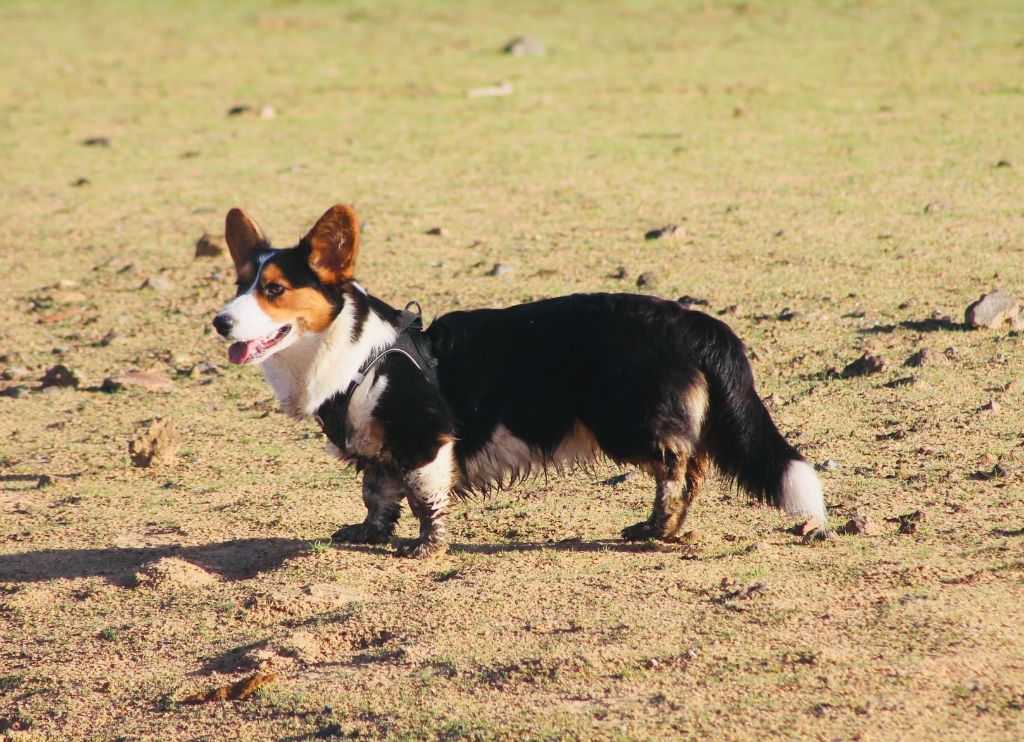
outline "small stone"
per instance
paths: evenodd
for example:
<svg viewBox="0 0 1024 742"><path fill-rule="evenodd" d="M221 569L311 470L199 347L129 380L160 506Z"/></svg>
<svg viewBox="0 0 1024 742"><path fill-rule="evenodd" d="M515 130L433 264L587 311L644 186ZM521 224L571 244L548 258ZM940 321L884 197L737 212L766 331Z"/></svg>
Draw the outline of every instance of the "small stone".
<svg viewBox="0 0 1024 742"><path fill-rule="evenodd" d="M446 228L439 226L427 230L425 234L432 236L447 237L449 236L449 232Z"/></svg>
<svg viewBox="0 0 1024 742"><path fill-rule="evenodd" d="M655 658L650 658L645 662L647 669L656 669L660 665L659 661Z"/></svg>
<svg viewBox="0 0 1024 742"><path fill-rule="evenodd" d="M198 258L203 257L218 257L225 253L226 249L226 245L223 238L205 232L196 242L194 257Z"/></svg>
<svg viewBox="0 0 1024 742"><path fill-rule="evenodd" d="M649 288L654 286L657 282L655 273L648 271L640 274L637 279L636 284L637 288Z"/></svg>
<svg viewBox="0 0 1024 742"><path fill-rule="evenodd" d="M658 239L675 234L680 225L670 224L665 226L647 231L644 235L644 239L649 241Z"/></svg>
<svg viewBox="0 0 1024 742"><path fill-rule="evenodd" d="M82 187L91 184L91 181L87 178L81 177L69 183L73 187Z"/></svg>
<svg viewBox="0 0 1024 742"><path fill-rule="evenodd" d="M511 83L507 81L503 81L494 85L470 89L467 94L469 98L493 97L506 96L512 94L514 89Z"/></svg>
<svg viewBox="0 0 1024 742"><path fill-rule="evenodd" d="M841 466L836 461L831 459L827 459L816 466L819 471L829 472L838 470Z"/></svg>
<svg viewBox="0 0 1024 742"><path fill-rule="evenodd" d="M546 55L547 51L546 45L538 37L530 35L523 35L510 40L503 48L503 52L515 56L542 56Z"/></svg>
<svg viewBox="0 0 1024 742"><path fill-rule="evenodd" d="M174 386L173 382L168 378L156 373L136 371L105 378L101 386L102 391L113 392L129 387L134 387L156 392L168 392L173 390Z"/></svg>
<svg viewBox="0 0 1024 742"><path fill-rule="evenodd" d="M898 522L898 533L902 535L912 535L917 533L919 524L927 520L927 514L923 511L913 511L913 512L897 516L888 520Z"/></svg>
<svg viewBox="0 0 1024 742"><path fill-rule="evenodd" d="M618 485L636 478L638 474L637 470L632 469L630 470L619 474L602 481L601 484L614 487Z"/></svg>
<svg viewBox="0 0 1024 742"><path fill-rule="evenodd" d="M173 420L166 418L155 420L143 433L129 443L129 454L134 465L140 467L147 467L172 463L180 446L181 441Z"/></svg>
<svg viewBox="0 0 1024 742"><path fill-rule="evenodd" d="M627 268L623 266L619 266L609 277L618 280L622 280L628 277L629 274Z"/></svg>
<svg viewBox="0 0 1024 742"><path fill-rule="evenodd" d="M217 365L204 361L200 361L194 365L189 369L188 374L191 378L196 378L202 375L219 374L221 370Z"/></svg>
<svg viewBox="0 0 1024 742"><path fill-rule="evenodd" d="M253 113L253 106L246 104L241 104L239 105L235 105L228 109L227 114L229 116L239 116L245 114Z"/></svg>
<svg viewBox="0 0 1024 742"><path fill-rule="evenodd" d="M976 328L983 327L995 329L1006 323L1011 323L1020 311L1020 303L1017 298L1001 290L997 290L983 295L979 299L967 307L965 314L965 323L970 327Z"/></svg>
<svg viewBox="0 0 1024 742"><path fill-rule="evenodd" d="M495 263L493 267L486 273L487 276L498 277L513 274L514 270L511 266L501 263Z"/></svg>
<svg viewBox="0 0 1024 742"><path fill-rule="evenodd" d="M876 526L869 514L857 512L846 524L843 529L844 533L850 535L872 535L876 530Z"/></svg>
<svg viewBox="0 0 1024 742"><path fill-rule="evenodd" d="M52 300L61 304L69 304L80 303L86 301L87 297L84 293L75 291L65 291L63 290L54 292L51 296Z"/></svg>
<svg viewBox="0 0 1024 742"><path fill-rule="evenodd" d="M920 367L934 364L938 359L938 355L933 351L927 348L923 348L912 355L902 364L907 367Z"/></svg>
<svg viewBox="0 0 1024 742"><path fill-rule="evenodd" d="M98 136L96 137L90 137L83 140L82 143L84 146L97 147L110 147L111 141L107 136Z"/></svg>
<svg viewBox="0 0 1024 742"><path fill-rule="evenodd" d="M995 168L1012 168L1012 164L1009 160L1005 159L1000 159L996 164Z"/></svg>
<svg viewBox="0 0 1024 742"><path fill-rule="evenodd" d="M990 400L988 403L980 408L979 412L985 415L998 414L1001 410L1001 405L995 400Z"/></svg>
<svg viewBox="0 0 1024 742"><path fill-rule="evenodd" d="M161 292L169 291L174 288L174 284L169 280L161 276L153 276L148 278L140 285L140 289L150 289Z"/></svg>
<svg viewBox="0 0 1024 742"><path fill-rule="evenodd" d="M72 289L79 287L79 282L71 279L62 279L57 282L56 287L63 290Z"/></svg>
<svg viewBox="0 0 1024 742"><path fill-rule="evenodd" d="M889 365L888 359L883 356L865 352L861 357L847 365L840 374L844 378L850 378L875 374L885 371Z"/></svg>
<svg viewBox="0 0 1024 742"><path fill-rule="evenodd" d="M819 529L820 525L815 518L807 518L807 519L793 527L792 532L796 535L803 537L807 537Z"/></svg>
<svg viewBox="0 0 1024 742"><path fill-rule="evenodd" d="M61 364L57 364L48 369L40 381L43 388L52 387L67 387L78 388L81 384L82 380L78 373Z"/></svg>
<svg viewBox="0 0 1024 742"><path fill-rule="evenodd" d="M677 298L677 302L687 308L695 306L709 306L709 301L705 299L696 297L689 295L683 295Z"/></svg>
<svg viewBox="0 0 1024 742"><path fill-rule="evenodd" d="M276 118L277 115L276 110L273 106L269 105L264 105L259 108L258 114L259 118L267 120Z"/></svg>

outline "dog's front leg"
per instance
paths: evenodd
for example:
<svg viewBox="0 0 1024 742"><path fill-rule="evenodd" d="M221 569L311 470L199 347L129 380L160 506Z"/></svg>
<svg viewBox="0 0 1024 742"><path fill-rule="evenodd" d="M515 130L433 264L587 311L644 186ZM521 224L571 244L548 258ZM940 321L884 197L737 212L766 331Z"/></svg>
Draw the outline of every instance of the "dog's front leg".
<svg viewBox="0 0 1024 742"><path fill-rule="evenodd" d="M396 552L400 556L427 557L447 552L447 534L444 518L447 513L450 493L454 484L454 474L451 442L446 442L439 449L433 460L427 464L412 470L406 476L407 493L411 510L420 522L420 538L403 543Z"/></svg>
<svg viewBox="0 0 1024 742"><path fill-rule="evenodd" d="M362 490L363 500L368 512L363 523L344 526L332 535L332 541L339 543L356 543L381 544L389 542L393 536L401 510L401 501L405 495L405 485L401 473L396 470L380 466L371 466L364 473Z"/></svg>

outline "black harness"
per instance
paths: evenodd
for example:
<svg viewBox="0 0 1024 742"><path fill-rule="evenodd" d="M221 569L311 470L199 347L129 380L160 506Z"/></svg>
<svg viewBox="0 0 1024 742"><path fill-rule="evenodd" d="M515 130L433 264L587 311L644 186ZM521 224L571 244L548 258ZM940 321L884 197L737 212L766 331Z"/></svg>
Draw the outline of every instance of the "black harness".
<svg viewBox="0 0 1024 742"><path fill-rule="evenodd" d="M393 344L365 362L355 374L344 394L349 399L358 386L364 381L367 374L381 361L390 354L399 353L408 358L424 375L432 385L437 386L437 368L438 362L429 339L424 335L422 321L422 309L419 303L415 300L408 303L399 315L396 325L397 335ZM410 307L415 307L416 312L410 311Z"/></svg>

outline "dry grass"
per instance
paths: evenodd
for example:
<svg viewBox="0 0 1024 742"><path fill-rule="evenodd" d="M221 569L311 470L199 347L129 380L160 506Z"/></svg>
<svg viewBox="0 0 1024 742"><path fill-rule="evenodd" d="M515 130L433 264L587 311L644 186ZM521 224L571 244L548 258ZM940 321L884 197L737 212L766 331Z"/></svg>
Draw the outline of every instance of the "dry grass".
<svg viewBox="0 0 1024 742"><path fill-rule="evenodd" d="M311 4L5 3L0 12L0 253L5 257L0 368L24 394L0 399L0 731L16 739L305 739L338 735L404 738L1021 738L1024 734L1024 544L1022 416L1024 365L1020 333L959 330L963 307L994 284L1024 294L1021 113L1024 9L1011 2L530 4ZM192 244L234 205L246 206L285 244L334 201L352 202L369 223L359 275L369 290L396 303L419 298L429 314L576 291L633 289L608 276L619 266L655 274L654 293L705 297L750 342L763 395L776 395L778 423L812 460L839 463L823 476L837 525L859 508L872 514L877 532L804 547L777 513L753 507L723 486L710 487L689 524L699 536L685 547L624 546L614 536L646 511L652 488L639 477L614 488L599 483L615 470L538 481L464 506L452 521L453 553L428 563L394 560L381 548L329 548L321 540L340 524L362 517L357 478L325 457L317 428L283 419L255 370L229 367L207 321L231 292L228 259L192 259ZM154 417L173 417L184 442L175 465L143 470L130 465L127 443ZM277 675L252 700L184 706L177 701L246 678L258 669ZM103 377L138 368L173 377L172 393L94 391ZM870 348L893 361L880 375L839 381L829 375ZM37 391L37 378L58 360L82 374L81 388ZM548 56L516 58L499 53L505 40L528 31L547 41ZM514 86L508 97L469 99L467 90L506 79ZM275 106L276 119L225 115L239 103ZM921 347L937 352L935 364L908 370L899 364ZM912 535L885 519L918 510L927 514ZM674 237L644 242L645 230L677 222ZM725 596L760 582L766 589L745 601ZM515 268L507 277L484 275L496 261ZM188 373L199 360L218 364L217 373ZM87 137L108 137L110 147L81 145ZM169 287L139 289L155 276Z"/></svg>

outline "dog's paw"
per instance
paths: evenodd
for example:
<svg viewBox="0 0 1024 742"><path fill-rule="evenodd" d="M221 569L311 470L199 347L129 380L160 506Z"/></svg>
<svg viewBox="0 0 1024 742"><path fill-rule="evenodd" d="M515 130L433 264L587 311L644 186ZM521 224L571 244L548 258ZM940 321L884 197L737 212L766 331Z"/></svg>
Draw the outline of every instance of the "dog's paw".
<svg viewBox="0 0 1024 742"><path fill-rule="evenodd" d="M640 541L653 539L658 536L652 523L648 521L643 521L622 529L621 536L625 541Z"/></svg>
<svg viewBox="0 0 1024 742"><path fill-rule="evenodd" d="M372 544L384 544L389 542L392 534L386 529L375 523L363 522L363 523L347 525L342 527L332 535L332 542L337 543Z"/></svg>
<svg viewBox="0 0 1024 742"><path fill-rule="evenodd" d="M421 539L412 539L410 540L405 540L398 544L395 553L398 557L428 558L441 555L448 552L448 545L442 541L430 539L425 540Z"/></svg>

